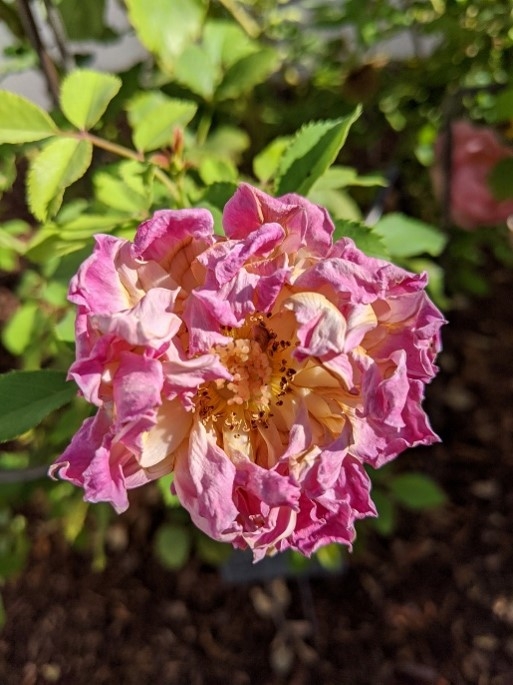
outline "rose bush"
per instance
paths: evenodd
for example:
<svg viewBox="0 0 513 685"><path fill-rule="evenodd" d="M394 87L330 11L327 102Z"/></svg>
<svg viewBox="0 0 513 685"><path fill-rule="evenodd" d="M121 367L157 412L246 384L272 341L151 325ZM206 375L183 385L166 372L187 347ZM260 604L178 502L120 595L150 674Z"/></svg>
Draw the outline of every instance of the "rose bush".
<svg viewBox="0 0 513 685"><path fill-rule="evenodd" d="M451 218L455 225L465 229L474 229L480 226L492 226L505 222L513 212L513 199L501 200L495 199L489 184L489 176L494 168L501 160L513 157L513 149L502 144L497 135L492 129L482 126L476 126L463 120L452 123L450 208ZM442 134L437 141L435 148L435 163L432 175L435 193L439 199L443 197L443 190L445 182L444 165L444 153L446 137Z"/></svg>
<svg viewBox="0 0 513 685"><path fill-rule="evenodd" d="M161 210L140 226L133 242L105 235L96 236L96 248L71 281L69 297L78 307L76 323L77 357L69 372L85 398L99 407L97 415L87 420L50 471L84 488L87 501L110 501L119 513L128 507L127 490L173 471L175 492L197 526L213 538L252 549L255 559L290 547L308 555L330 541L352 544L355 519L375 515L365 464L379 468L409 446L431 443L437 439L421 406L425 384L433 379L443 317L425 293L426 275L413 274L387 262L364 255L348 237L332 243L333 224L326 210L293 193L277 199L243 183L225 207L223 218L225 236L214 235L212 215L201 209Z"/></svg>

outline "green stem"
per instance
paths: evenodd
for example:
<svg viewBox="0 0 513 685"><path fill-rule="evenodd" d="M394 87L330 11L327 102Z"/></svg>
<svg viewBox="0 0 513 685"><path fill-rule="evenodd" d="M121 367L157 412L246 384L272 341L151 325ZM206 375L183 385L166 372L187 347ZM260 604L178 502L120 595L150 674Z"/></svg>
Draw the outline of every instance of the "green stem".
<svg viewBox="0 0 513 685"><path fill-rule="evenodd" d="M180 205L182 205L179 192L176 184L165 174L163 170L155 166L154 169L154 174L170 193L171 197Z"/></svg>
<svg viewBox="0 0 513 685"><path fill-rule="evenodd" d="M87 131L61 131L61 134L66 137L76 138L89 141L97 147L121 157L143 163L147 162L143 153L138 152L99 137ZM167 189L174 200L179 201L179 194L175 183L167 176L163 170L158 167L153 165L154 175Z"/></svg>
<svg viewBox="0 0 513 685"><path fill-rule="evenodd" d="M87 131L60 131L64 136L90 141L95 146L121 157L141 162L146 161L143 154L99 137Z"/></svg>
<svg viewBox="0 0 513 685"><path fill-rule="evenodd" d="M220 0L220 2L239 24L250 37L255 38L261 33L260 27L246 11L232 0Z"/></svg>
<svg viewBox="0 0 513 685"><path fill-rule="evenodd" d="M199 122L196 136L197 144L200 146L204 144L207 138L212 122L212 112L209 108L202 116Z"/></svg>

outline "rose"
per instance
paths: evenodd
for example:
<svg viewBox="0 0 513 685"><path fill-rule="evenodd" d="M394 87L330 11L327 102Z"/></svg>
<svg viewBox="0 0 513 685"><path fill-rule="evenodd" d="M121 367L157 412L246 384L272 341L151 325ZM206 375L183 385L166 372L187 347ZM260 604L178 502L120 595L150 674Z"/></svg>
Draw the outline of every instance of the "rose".
<svg viewBox="0 0 513 685"><path fill-rule="evenodd" d="M513 157L513 149L503 145L493 130L483 126L475 126L468 122L462 120L452 123L450 207L451 218L455 225L465 229L474 229L480 226L492 226L505 222L513 212L513 199L499 200L494 197L489 182L490 174L499 161ZM445 180L444 167L444 153L446 142L446 136L442 135L438 138L435 148L435 163L432 174L435 193L439 199L443 198Z"/></svg>
<svg viewBox="0 0 513 685"><path fill-rule="evenodd" d="M437 440L421 407L424 386L434 375L443 317L425 294L426 276L413 274L384 261L365 256L347 237L332 243L333 223L325 210L296 195L273 198L243 183L223 210L224 237L214 235L212 216L202 209L160 211L139 227L133 243L109 236L97 236L96 248L71 282L69 298L77 305L77 358L69 373L87 400L99 407L96 417L88 419L50 471L84 488L86 500L111 502L119 512L128 507L127 490L173 470L175 492L197 526L216 539L252 549L255 559L290 547L308 555L326 542L352 543L355 519L375 515L365 464L378 468L411 445L428 444Z"/></svg>

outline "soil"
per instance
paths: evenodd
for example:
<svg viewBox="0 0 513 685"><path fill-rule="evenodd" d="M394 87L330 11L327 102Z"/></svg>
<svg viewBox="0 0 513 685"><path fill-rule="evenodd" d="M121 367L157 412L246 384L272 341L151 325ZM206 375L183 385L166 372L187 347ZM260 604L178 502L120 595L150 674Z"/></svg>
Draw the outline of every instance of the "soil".
<svg viewBox="0 0 513 685"><path fill-rule="evenodd" d="M448 495L448 505L422 514L402 511L396 532L388 539L367 530L365 544L349 559L344 573L297 578L282 577L244 584L227 582L218 571L194 558L179 572L166 571L152 555L147 533L161 510L142 496L115 524L118 544L111 544L107 566L102 572L93 572L89 556L69 548L35 510L29 524L33 545L27 569L3 589L7 620L0 638L0 684L5 685L42 685L49 683L80 685L310 685L509 685L513 684L513 415L511 411L513 355L512 272L494 264L489 274L493 292L487 299L459 302L444 332L444 351L440 358L441 372L429 389L426 408L443 443L407 452L396 461L400 471L421 470L437 479Z"/></svg>

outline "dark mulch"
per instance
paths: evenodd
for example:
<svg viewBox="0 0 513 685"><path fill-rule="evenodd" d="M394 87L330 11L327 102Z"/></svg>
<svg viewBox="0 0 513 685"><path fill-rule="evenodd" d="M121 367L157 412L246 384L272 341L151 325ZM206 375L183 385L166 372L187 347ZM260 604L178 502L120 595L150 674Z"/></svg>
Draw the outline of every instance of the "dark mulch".
<svg viewBox="0 0 513 685"><path fill-rule="evenodd" d="M94 574L86 557L69 550L37 515L30 527L35 542L29 566L18 580L7 585L4 594L8 618L0 640L0 683L7 685L57 683L79 685L123 684L196 685L306 685L312 683L331 685L512 685L513 679L513 415L511 408L513 381L513 275L500 266L490 272L494 296L455 310L445 331L445 351L441 358L442 372L430 389L428 403L434 425L445 442L403 455L398 462L404 470L421 469L438 479L447 491L450 503L440 511L418 514L404 513L395 535L389 540L370 534L363 551L350 559L346 573L301 581L277 579L264 584L232 585L223 582L216 571L194 560L178 574L163 570L142 542L151 526L152 507L142 500L116 523L119 540L128 532L128 545L113 546L106 571Z"/></svg>

